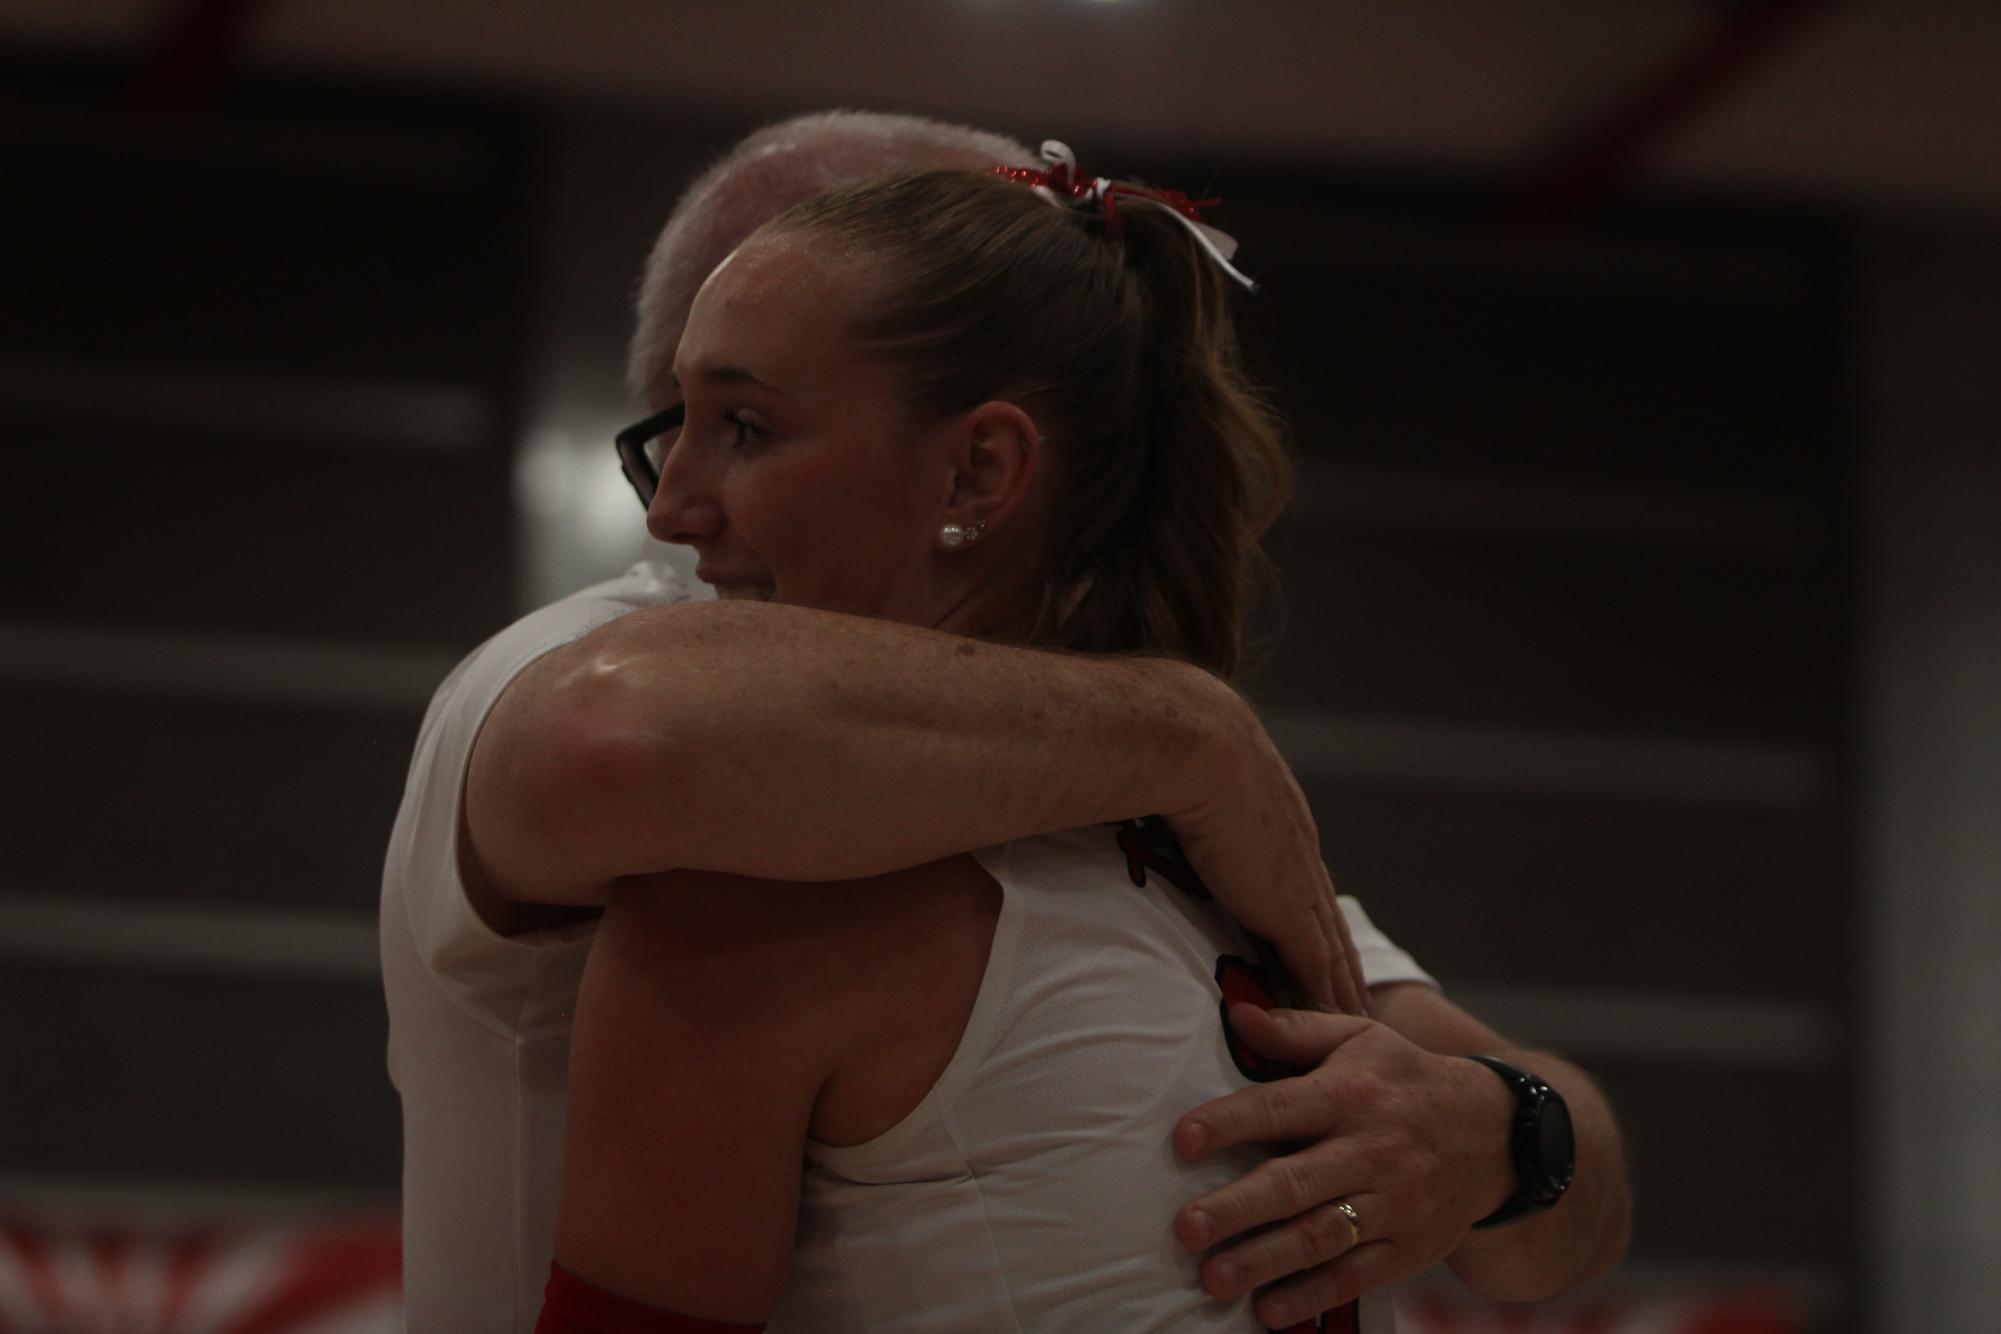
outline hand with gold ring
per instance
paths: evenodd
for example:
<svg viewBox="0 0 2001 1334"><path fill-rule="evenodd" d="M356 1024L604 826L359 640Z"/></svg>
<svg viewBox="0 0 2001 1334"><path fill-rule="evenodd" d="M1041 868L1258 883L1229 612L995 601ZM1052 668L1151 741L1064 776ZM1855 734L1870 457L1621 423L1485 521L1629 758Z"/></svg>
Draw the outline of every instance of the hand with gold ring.
<svg viewBox="0 0 2001 1334"><path fill-rule="evenodd" d="M1203 1287L1218 1300L1261 1288L1255 1313L1268 1326L1281 1328L1343 1305L1370 1289L1408 1277L1444 1259L1515 1187L1507 1147L1512 1103L1500 1081L1474 1062L1425 1050L1379 1022L1349 1015L1238 1006L1230 1006L1229 1021L1238 1038L1259 1053L1307 1069L1301 1076L1252 1085L1190 1112L1176 1127L1176 1149L1191 1160L1246 1143L1278 1146L1278 1154L1240 1179L1189 1203L1175 1220L1176 1237L1192 1251L1216 1250L1201 1265Z"/></svg>

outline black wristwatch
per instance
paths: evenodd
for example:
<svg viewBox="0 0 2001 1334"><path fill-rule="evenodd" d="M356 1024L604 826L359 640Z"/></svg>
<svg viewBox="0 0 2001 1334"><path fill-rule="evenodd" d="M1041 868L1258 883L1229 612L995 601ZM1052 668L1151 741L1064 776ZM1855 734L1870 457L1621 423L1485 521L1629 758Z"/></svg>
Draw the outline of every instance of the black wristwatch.
<svg viewBox="0 0 2001 1334"><path fill-rule="evenodd" d="M1561 1095L1539 1078L1499 1059L1483 1056L1469 1056L1498 1074L1514 1093L1516 1101L1510 1145L1519 1183L1517 1192L1489 1215L1473 1224L1475 1228L1493 1227L1556 1205L1571 1183L1575 1162L1573 1129L1568 1107Z"/></svg>

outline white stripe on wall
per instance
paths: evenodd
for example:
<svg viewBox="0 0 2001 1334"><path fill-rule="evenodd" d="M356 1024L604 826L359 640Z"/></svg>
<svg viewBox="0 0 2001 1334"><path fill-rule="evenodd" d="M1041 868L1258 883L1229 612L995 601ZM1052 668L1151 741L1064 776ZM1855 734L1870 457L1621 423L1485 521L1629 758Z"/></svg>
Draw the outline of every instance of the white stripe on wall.
<svg viewBox="0 0 2001 1334"><path fill-rule="evenodd" d="M379 975L377 925L373 918L347 913L309 913L240 907L168 906L16 894L0 896L0 957L98 967L127 967L197 974L371 981ZM1582 1057L1620 1057L1773 1068L1818 1065L1831 1057L1838 1038L1833 1018L1810 1005L1780 1001L1511 986L1453 986L1448 992L1457 1002L1512 1038Z"/></svg>
<svg viewBox="0 0 2001 1334"><path fill-rule="evenodd" d="M0 626L0 682L90 687L109 692L372 708L421 709L456 662L452 656L427 650L324 644L236 636L91 630L17 624Z"/></svg>
<svg viewBox="0 0 2001 1334"><path fill-rule="evenodd" d="M1675 550L1689 553L1787 560L1811 557L1824 545L1825 533L1807 502L1651 485L1623 485L1407 470L1308 459L1300 465L1294 513L1305 522L1403 529L1447 536L1560 541Z"/></svg>
<svg viewBox="0 0 2001 1334"><path fill-rule="evenodd" d="M119 902L47 895L0 894L0 957L41 962L154 969L203 975L365 980L379 976L378 928L374 918L350 913L279 911L252 908Z"/></svg>
<svg viewBox="0 0 2001 1334"><path fill-rule="evenodd" d="M1279 710L1267 714L1267 727L1303 780L1386 782L1510 791L1553 792L1750 807L1805 808L1821 800L1830 784L1826 762L1807 748L1646 737L1611 737L1536 730L1449 726L1404 719ZM111 692L368 708L420 709L454 665L454 657L433 651L193 634L88 630L17 624L0 626L0 682L90 687Z"/></svg>
<svg viewBox="0 0 2001 1334"><path fill-rule="evenodd" d="M149 433L168 428L253 440L303 441L458 455L470 455L492 445L496 419L487 397L463 386L318 378L159 365L118 365L67 360L0 358L0 410L28 417L81 422L110 431ZM33 436L18 427L12 434L17 443Z"/></svg>
<svg viewBox="0 0 2001 1334"><path fill-rule="evenodd" d="M1618 992L1603 989L1465 985L1447 987L1453 1001L1514 1040L1584 1058L1613 1058L1768 1068L1802 1068L1822 1065L1834 1057L1840 1036L1836 1018L1818 1007L1793 1001Z"/></svg>
<svg viewBox="0 0 2001 1334"><path fill-rule="evenodd" d="M1354 717L1317 712L1278 710L1266 714L1268 731L1303 780L1393 782L1439 787L1566 793L1715 805L1799 809L1823 800L1830 782L1827 762L1809 748L1640 736L1598 736L1538 730L1450 726L1405 719Z"/></svg>
<svg viewBox="0 0 2001 1334"><path fill-rule="evenodd" d="M0 1173L0 1200L15 1209L52 1221L112 1216L130 1224L171 1224L189 1218L241 1224L270 1223L394 1212L399 1204L394 1192L307 1186L259 1186L187 1179L113 1179L52 1175Z"/></svg>

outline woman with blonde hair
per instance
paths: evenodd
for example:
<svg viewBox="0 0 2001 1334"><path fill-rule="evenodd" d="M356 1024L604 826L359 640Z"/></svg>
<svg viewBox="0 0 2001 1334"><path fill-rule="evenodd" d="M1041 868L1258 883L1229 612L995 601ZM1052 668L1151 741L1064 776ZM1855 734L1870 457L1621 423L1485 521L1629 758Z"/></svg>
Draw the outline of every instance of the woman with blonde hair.
<svg viewBox="0 0 2001 1334"><path fill-rule="evenodd" d="M786 886L694 869L613 891L584 975L573 1046L564 1188L543 1329L1256 1329L1249 1291L1197 1270L1162 1218L1257 1166L1261 1149L1177 1153L1169 1140L1181 1113L1275 1070L1227 1031L1231 1002L1268 1003L1283 986L1252 941L1216 909L1159 822L1142 820L1022 840L839 886ZM1265 532L1286 502L1290 471L1277 420L1243 378L1229 307L1228 245L1182 196L1083 176L1060 154L1048 170L932 171L833 189L762 227L711 275L694 304L673 370L675 402L628 442L656 537L692 546L717 593L951 631L969 658L991 643L1182 658L1228 681L1237 670ZM1470 1149L1461 1233L1513 1189L1484 1145ZM1357 1162L1327 1211L1359 1254L1377 1181ZM850 822L898 820L862 790L826 794ZM1493 1075L1458 1061L1446 1081L1489 1082Z"/></svg>

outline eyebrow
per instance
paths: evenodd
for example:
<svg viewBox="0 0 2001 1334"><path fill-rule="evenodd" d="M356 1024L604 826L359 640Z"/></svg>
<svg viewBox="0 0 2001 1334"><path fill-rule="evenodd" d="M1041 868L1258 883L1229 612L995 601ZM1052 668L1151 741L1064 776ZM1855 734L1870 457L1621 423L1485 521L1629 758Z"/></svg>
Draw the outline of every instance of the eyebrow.
<svg viewBox="0 0 2001 1334"><path fill-rule="evenodd" d="M749 384L786 398L795 396L781 388L763 380L746 368L731 365L710 366L702 370L699 377L703 383L711 385ZM682 382L678 373L670 371L671 382L678 388Z"/></svg>

